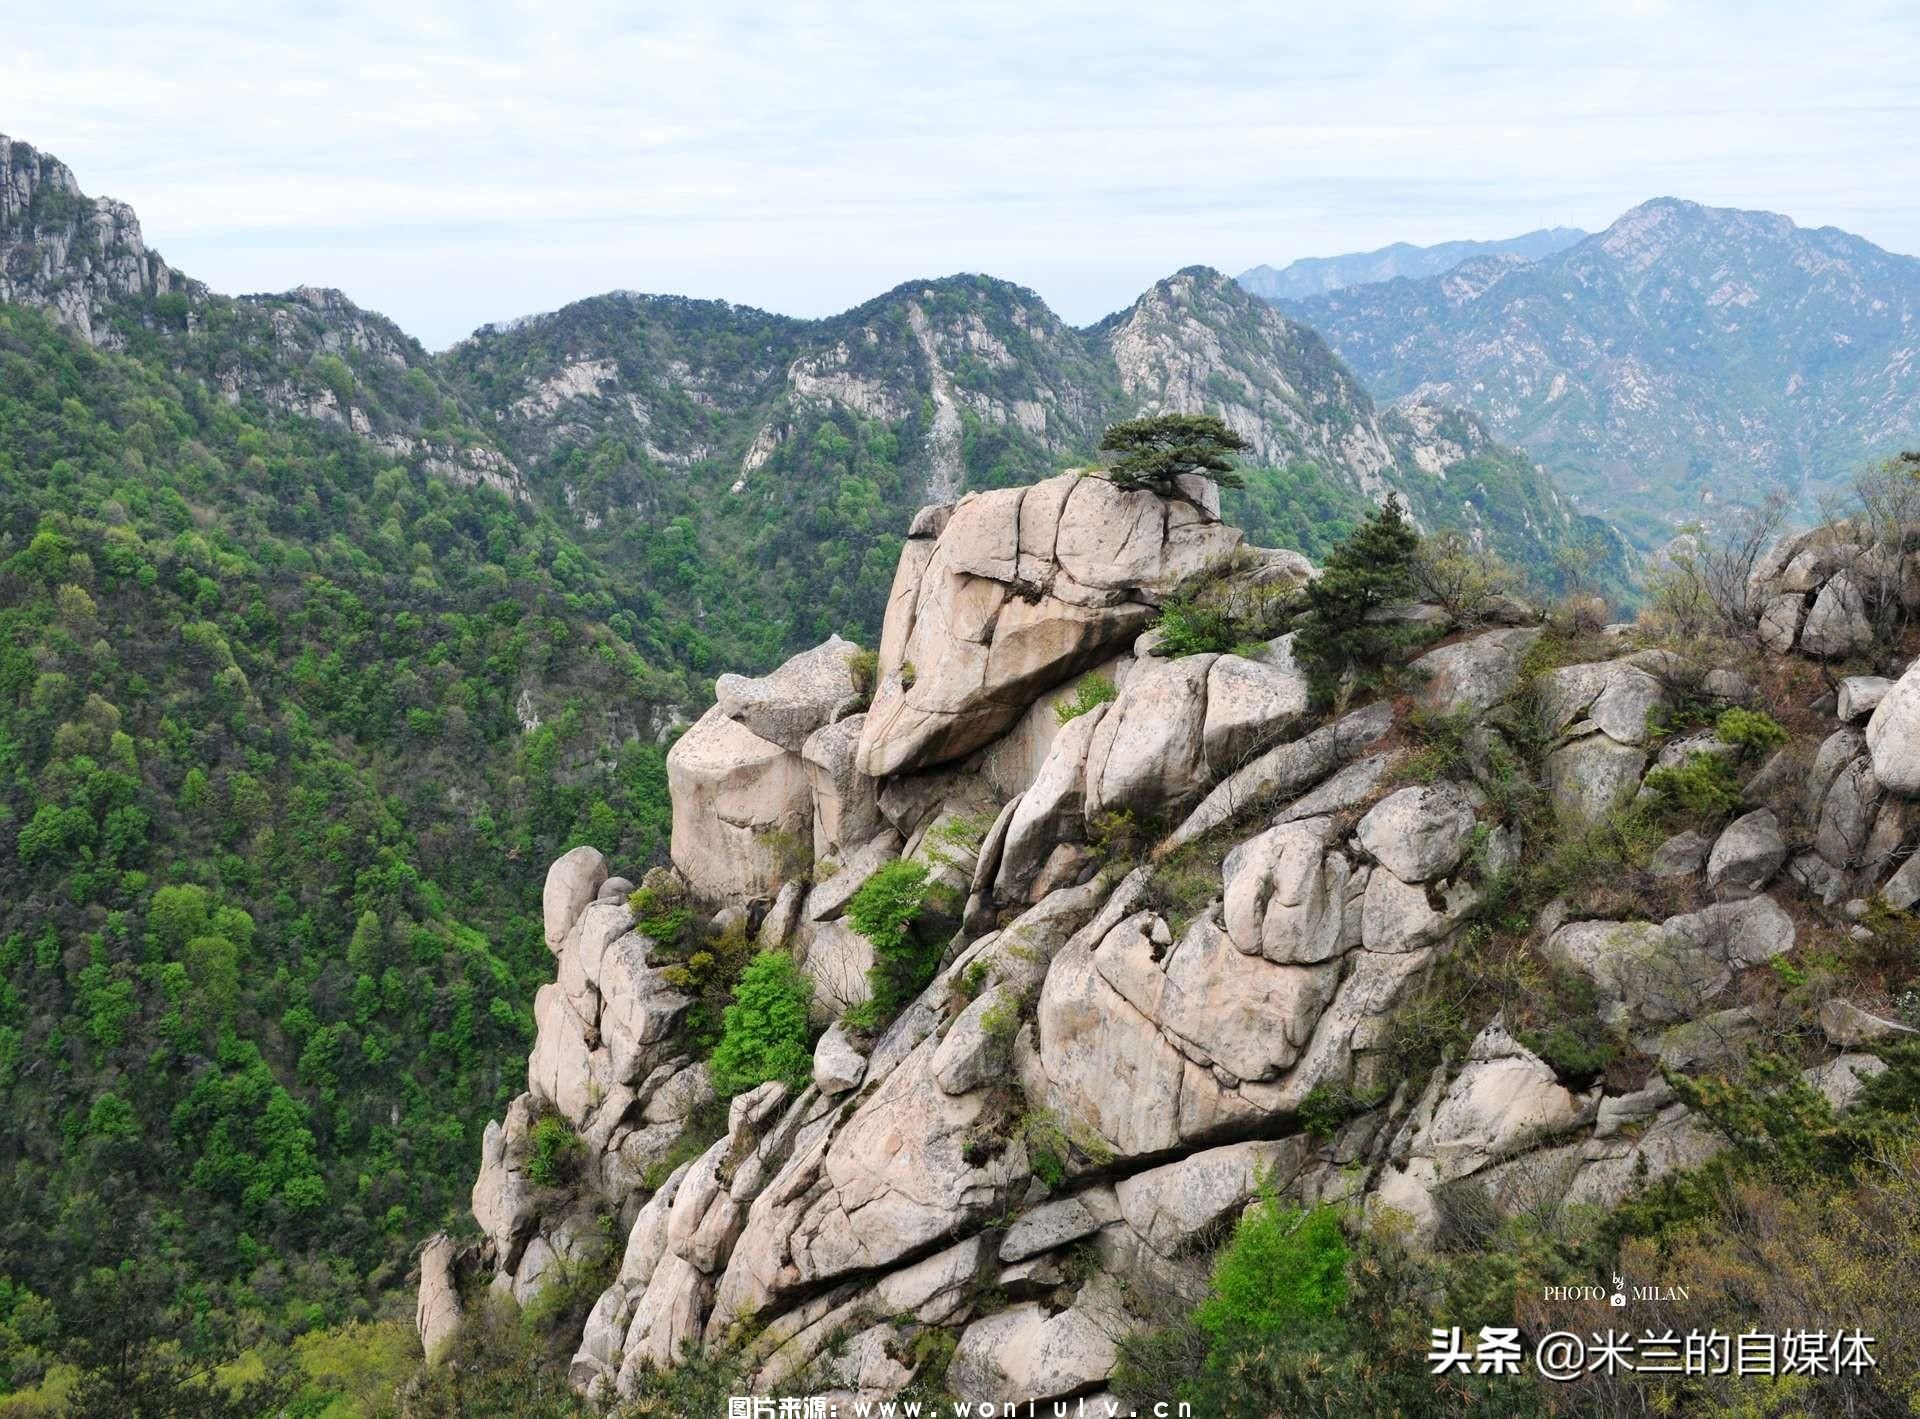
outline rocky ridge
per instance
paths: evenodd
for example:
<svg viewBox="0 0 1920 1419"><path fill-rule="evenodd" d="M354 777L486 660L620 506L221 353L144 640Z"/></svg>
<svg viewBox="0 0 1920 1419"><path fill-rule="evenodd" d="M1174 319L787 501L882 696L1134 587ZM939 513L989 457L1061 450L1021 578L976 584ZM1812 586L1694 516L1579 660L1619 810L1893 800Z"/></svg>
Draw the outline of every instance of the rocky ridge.
<svg viewBox="0 0 1920 1419"><path fill-rule="evenodd" d="M486 485L517 499L527 495L517 467L498 445L474 428L458 397L438 376L432 356L390 321L358 307L338 290L303 286L281 295L228 298L179 273L146 244L136 214L124 201L86 196L65 163L23 142L0 135L0 302L40 309L94 347L119 351L164 351L170 361L200 377L230 405L254 400L277 416L308 418L366 439L400 462L413 463L457 483Z"/></svg>
<svg viewBox="0 0 1920 1419"><path fill-rule="evenodd" d="M1540 624L1461 632L1416 660L1419 708L1462 726L1466 768L1411 782L1400 716L1387 700L1317 719L1287 636L1246 653L1159 658L1138 631L1164 598L1198 581L1310 576L1296 556L1246 549L1199 496L1169 500L1073 474L923 510L899 559L870 710L854 693L849 648L830 642L760 681L723 681L720 701L673 749L674 865L719 914L790 954L814 980L823 1022L861 1000L872 948L839 917L858 882L903 855L954 888L956 929L934 982L875 1036L837 1018L821 1038L807 1088L769 1082L730 1101L723 1136L663 1179L651 1174L712 1088L674 1033L690 1002L666 979L597 851L579 848L553 865L543 905L558 978L540 992L528 1090L487 1134L472 1209L486 1240L462 1259L519 1301L610 1244L595 1216L617 1215L618 1270L584 1325L570 1375L580 1390L611 1396L696 1349L740 1346L752 1390L890 1396L911 1380L918 1333L943 1328L955 1338L947 1385L971 1400L1098 1396L1109 1379L1139 1290L1198 1295L1206 1243L1266 1187L1435 1237L1462 1185L1504 1209L1604 1205L1723 1146L1658 1072L1570 1082L1496 1016L1427 1076L1402 1076L1389 1046L1393 1009L1460 941L1485 885L1526 848L1483 782L1522 696L1550 735L1544 770L1555 813L1576 828L1648 789L1652 766L1718 750L1709 735L1656 746L1648 727L1680 691L1737 706L1754 695L1745 679L1647 650L1532 672ZM1701 906L1656 920L1571 917L1562 902L1535 927L1541 953L1590 986L1602 1018L1658 1065L1684 1072L1720 1059L1754 1028L1737 983L1796 944L1795 895L1912 905L1920 665L1875 692L1864 730L1838 725L1807 764L1783 749L1752 774L1754 809L1715 834L1663 844L1652 870L1697 887ZM1836 1052L1804 1077L1842 1109L1881 1062L1856 1047L1902 1026L1837 1000L1820 1017ZM545 1112L558 1112L582 1139L584 1189L568 1197L532 1184L529 1134ZM1140 862L1103 861L1095 824L1118 812L1171 828ZM422 1339L444 1339L451 1265L437 1242L422 1273ZM1096 673L1118 694L1065 722L1057 712ZM796 834L811 838L810 872L773 845ZM1314 1102L1348 1101L1332 1126L1305 1126Z"/></svg>

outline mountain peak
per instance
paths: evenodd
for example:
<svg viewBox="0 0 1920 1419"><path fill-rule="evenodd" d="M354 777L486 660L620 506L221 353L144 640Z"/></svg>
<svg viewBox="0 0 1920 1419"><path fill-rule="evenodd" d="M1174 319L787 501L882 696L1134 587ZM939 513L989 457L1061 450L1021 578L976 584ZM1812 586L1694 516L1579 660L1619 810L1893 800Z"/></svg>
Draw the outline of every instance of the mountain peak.
<svg viewBox="0 0 1920 1419"><path fill-rule="evenodd" d="M1628 209L1603 231L1557 254L1520 266L1462 265L1445 276L1342 290L1284 306L1319 329L1377 395L1394 400L1430 395L1476 408L1503 439L1521 442L1592 511L1620 520L1650 547L1671 537L1676 529L1781 485L1811 507L1865 463L1909 445L1920 432L1920 371L1912 362L1912 330L1920 315L1920 263L1833 228L1803 228L1778 212L1722 207L1661 195Z"/></svg>
<svg viewBox="0 0 1920 1419"><path fill-rule="evenodd" d="M133 208L114 199L86 197L71 170L55 157L19 140L0 135L0 299L45 310L93 344L113 346L124 342L107 317L112 306L127 298L149 298L175 292L203 296L206 288L181 276L146 246Z"/></svg>

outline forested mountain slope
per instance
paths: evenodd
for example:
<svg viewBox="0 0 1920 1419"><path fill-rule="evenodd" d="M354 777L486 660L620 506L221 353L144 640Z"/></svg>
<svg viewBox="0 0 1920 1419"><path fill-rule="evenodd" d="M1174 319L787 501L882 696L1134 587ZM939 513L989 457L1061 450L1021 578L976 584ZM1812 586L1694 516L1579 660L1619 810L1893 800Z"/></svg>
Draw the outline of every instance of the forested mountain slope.
<svg viewBox="0 0 1920 1419"><path fill-rule="evenodd" d="M84 195L64 166L22 143L0 143L0 1015L0 1383L27 1388L66 1360L85 1368L251 1348L257 1356L386 1310L425 1228L462 1210L482 1123L518 1092L535 988L550 967L533 910L546 862L581 843L637 868L665 854L667 745L722 669L763 669L834 631L871 643L912 509L962 488L1020 483L1091 454L1108 419L1145 409L1216 409L1255 446L1234 511L1260 541L1323 548L1390 487L1433 523L1460 521L1549 576L1559 551L1616 543L1469 418L1427 409L1382 414L1316 336L1204 269L1178 273L1093 331L1066 328L1031 293L980 277L911 284L830 321L801 322L718 304L614 295L492 330L439 357L334 290L231 299L180 275L146 245L130 208Z"/></svg>
<svg viewBox="0 0 1920 1419"><path fill-rule="evenodd" d="M1398 489L1428 526L1464 526L1551 583L1567 551L1592 549L1617 585L1626 559L1605 525L1581 516L1528 461L1496 444L1476 419L1434 406L1382 412L1318 337L1205 267L1163 279L1128 309L1084 332L1065 326L1031 291L978 275L907 284L836 318L806 323L721 303L617 293L478 333L446 354L443 366L464 400L495 410L494 426L533 485L613 564L644 569L659 560L662 527L701 546L708 573L676 580L728 640L766 642L754 665L824 637L874 627L899 543L896 531L919 505L970 488L1001 487L1092 459L1107 424L1145 412L1218 412L1248 442L1247 487L1227 508L1257 542L1323 552L1384 492Z"/></svg>

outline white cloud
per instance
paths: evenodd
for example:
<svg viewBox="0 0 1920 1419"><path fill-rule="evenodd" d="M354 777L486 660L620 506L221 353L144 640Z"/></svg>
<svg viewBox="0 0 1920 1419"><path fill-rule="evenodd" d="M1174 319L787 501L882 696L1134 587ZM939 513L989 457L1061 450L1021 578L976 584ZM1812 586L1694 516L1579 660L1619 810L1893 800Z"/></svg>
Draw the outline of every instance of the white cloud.
<svg viewBox="0 0 1920 1419"><path fill-rule="evenodd" d="M1225 269L1408 240L1500 235L1557 222L1599 227L1632 203L1663 192L1848 227L1896 249L1920 250L1920 174L1906 61L1920 23L1899 5L1592 4L1559 8L1442 0L1351 6L1064 4L623 6L591 3L306 7L180 3L164 11L79 1L11 20L0 62L0 128L63 156L89 189L129 199L168 258L226 290L335 283L439 345L479 323L617 286L718 295L810 315L836 310L913 276L982 269L1033 285L1071 319L1087 321L1127 302L1152 277L1199 260Z"/></svg>

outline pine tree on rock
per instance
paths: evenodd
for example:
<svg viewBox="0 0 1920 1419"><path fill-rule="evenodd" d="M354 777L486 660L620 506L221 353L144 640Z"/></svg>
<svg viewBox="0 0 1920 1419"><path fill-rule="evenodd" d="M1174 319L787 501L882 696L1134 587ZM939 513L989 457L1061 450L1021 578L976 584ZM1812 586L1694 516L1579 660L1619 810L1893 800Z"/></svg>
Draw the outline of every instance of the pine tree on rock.
<svg viewBox="0 0 1920 1419"><path fill-rule="evenodd" d="M1415 554L1420 544L1420 534L1407 518L1397 496L1392 494L1329 556L1320 577L1308 584L1306 595L1308 618L1296 637L1296 653L1318 675L1333 678L1352 668L1378 667L1397 647L1403 635L1399 627L1369 621L1370 614L1413 595Z"/></svg>
<svg viewBox="0 0 1920 1419"><path fill-rule="evenodd" d="M1191 473L1210 478L1223 488L1242 488L1245 482L1234 470L1226 455L1246 450L1248 444L1216 415L1167 414L1134 419L1109 426L1100 442L1101 451L1120 454L1108 468L1107 478L1125 491L1151 490L1163 496L1176 496L1176 480Z"/></svg>

